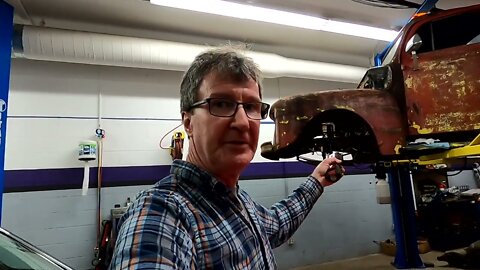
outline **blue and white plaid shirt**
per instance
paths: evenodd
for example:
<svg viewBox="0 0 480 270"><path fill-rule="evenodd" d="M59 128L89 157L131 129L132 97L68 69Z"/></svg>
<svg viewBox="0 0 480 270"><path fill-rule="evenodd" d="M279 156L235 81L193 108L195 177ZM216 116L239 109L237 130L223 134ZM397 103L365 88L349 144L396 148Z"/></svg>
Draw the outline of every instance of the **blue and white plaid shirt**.
<svg viewBox="0 0 480 270"><path fill-rule="evenodd" d="M286 199L275 204L269 209L254 202L246 192L239 188L233 191L227 189L223 184L206 172L185 161L174 160L171 170L171 174L155 184L153 188L140 193L133 205L122 218L115 249L110 269L276 269L276 264L272 249L279 246L290 238L305 218L323 191L322 186L311 176Z"/></svg>

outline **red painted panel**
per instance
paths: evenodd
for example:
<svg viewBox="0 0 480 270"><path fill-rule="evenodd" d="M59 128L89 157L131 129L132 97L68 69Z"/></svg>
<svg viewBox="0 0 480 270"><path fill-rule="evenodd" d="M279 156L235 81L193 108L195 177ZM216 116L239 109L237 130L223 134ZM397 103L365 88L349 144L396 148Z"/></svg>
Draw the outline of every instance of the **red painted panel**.
<svg viewBox="0 0 480 270"><path fill-rule="evenodd" d="M418 59L418 66L416 70L413 65L404 67L405 89L409 130L409 135L440 133L480 129L480 43L466 46L462 46L419 54Z"/></svg>

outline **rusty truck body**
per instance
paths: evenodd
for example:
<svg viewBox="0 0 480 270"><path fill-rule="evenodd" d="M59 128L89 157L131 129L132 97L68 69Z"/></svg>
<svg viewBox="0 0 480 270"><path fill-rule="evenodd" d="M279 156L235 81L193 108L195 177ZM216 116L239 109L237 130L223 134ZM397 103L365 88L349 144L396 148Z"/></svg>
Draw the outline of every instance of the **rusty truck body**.
<svg viewBox="0 0 480 270"><path fill-rule="evenodd" d="M333 150L351 153L355 162L375 162L379 160L397 159L411 154L404 150L408 144L419 138L425 138L443 142L456 143L468 142L480 133L480 48L478 23L480 16L480 5L454 9L433 11L413 18L401 31L390 47L389 51L385 53L380 66L368 70L356 89L322 91L283 98L273 104L269 115L276 125L273 141L262 144L262 156L270 159L289 158L313 151L329 152Z"/></svg>

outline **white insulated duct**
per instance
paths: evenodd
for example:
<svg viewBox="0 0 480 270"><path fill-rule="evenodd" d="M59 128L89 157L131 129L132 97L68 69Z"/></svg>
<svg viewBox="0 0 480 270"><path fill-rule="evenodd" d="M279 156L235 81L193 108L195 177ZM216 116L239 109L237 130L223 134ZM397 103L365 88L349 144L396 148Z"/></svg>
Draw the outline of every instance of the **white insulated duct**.
<svg viewBox="0 0 480 270"><path fill-rule="evenodd" d="M14 55L29 59L100 65L155 69L179 71L185 71L196 56L210 47L197 45L159 40L111 35L85 32L28 26L24 26L21 39L21 51L15 50ZM352 66L287 58L274 54L249 51L245 53L254 60L267 78L290 77L356 83L360 81L367 68Z"/></svg>

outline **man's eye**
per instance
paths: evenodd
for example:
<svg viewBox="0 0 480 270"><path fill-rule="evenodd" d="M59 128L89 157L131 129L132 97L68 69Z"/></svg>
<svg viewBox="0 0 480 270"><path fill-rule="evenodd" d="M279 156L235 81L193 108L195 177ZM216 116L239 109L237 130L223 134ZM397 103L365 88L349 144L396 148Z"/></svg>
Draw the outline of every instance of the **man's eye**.
<svg viewBox="0 0 480 270"><path fill-rule="evenodd" d="M244 104L244 106L245 110L250 111L260 111L260 104L256 103L248 103Z"/></svg>
<svg viewBox="0 0 480 270"><path fill-rule="evenodd" d="M235 106L235 103L227 100L215 100L214 102L213 100L211 105L212 105L216 108L220 108L224 109L227 108L231 108Z"/></svg>

